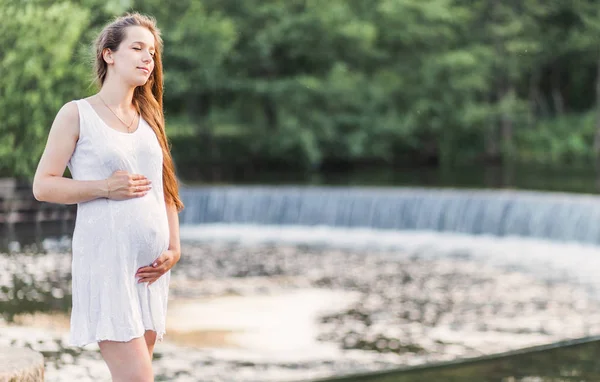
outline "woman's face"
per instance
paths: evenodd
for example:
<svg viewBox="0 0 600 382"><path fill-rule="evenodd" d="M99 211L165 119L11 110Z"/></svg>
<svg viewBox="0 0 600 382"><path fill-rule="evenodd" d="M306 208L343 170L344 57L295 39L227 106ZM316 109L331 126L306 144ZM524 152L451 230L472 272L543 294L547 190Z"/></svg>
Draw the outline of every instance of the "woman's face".
<svg viewBox="0 0 600 382"><path fill-rule="evenodd" d="M111 69L120 79L133 86L141 86L145 84L154 69L155 40L153 35L147 28L139 26L133 26L127 28L125 32L125 38L119 46L117 51L113 51L107 50L104 56L109 66L109 72Z"/></svg>

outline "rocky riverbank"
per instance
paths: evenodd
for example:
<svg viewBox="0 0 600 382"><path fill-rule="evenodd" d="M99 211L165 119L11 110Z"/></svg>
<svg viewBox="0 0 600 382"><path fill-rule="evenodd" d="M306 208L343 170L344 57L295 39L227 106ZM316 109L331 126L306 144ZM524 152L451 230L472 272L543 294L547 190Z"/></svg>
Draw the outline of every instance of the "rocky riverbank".
<svg viewBox="0 0 600 382"><path fill-rule="evenodd" d="M173 271L168 332L163 343L157 345L154 365L158 381L290 381L464 357L486 354L576 337L600 333L600 304L586 287L573 281L544 279L522 270L511 269L466 256L439 258L414 256L392 250L384 251L353 250L301 245L261 244L246 245L204 242L184 245L182 260ZM95 345L80 349L65 347L68 326L67 307L70 303L70 256L67 252L41 255L0 255L0 268L9 270L0 274L0 304L4 317L0 334L0 344L27 346L43 352L46 357L47 381L105 381L109 376ZM38 310L46 313L26 314Z"/></svg>

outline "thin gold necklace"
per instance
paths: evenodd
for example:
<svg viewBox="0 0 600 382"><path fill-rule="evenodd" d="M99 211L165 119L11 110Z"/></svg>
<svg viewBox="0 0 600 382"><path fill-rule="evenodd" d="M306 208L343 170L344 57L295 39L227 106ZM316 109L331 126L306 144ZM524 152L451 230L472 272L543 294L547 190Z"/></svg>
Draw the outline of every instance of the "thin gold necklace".
<svg viewBox="0 0 600 382"><path fill-rule="evenodd" d="M121 123L126 126L128 134L129 132L130 134L130 128L137 116L137 113L134 114L132 121L128 124L127 124L110 108L99 94L98 95L104 105L118 118Z"/></svg>

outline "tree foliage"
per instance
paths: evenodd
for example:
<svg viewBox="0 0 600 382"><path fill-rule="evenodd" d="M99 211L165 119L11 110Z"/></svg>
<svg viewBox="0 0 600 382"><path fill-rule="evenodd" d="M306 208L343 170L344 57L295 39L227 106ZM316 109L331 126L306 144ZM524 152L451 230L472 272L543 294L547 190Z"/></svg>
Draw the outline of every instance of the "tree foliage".
<svg viewBox="0 0 600 382"><path fill-rule="evenodd" d="M59 2L46 7L30 2L20 5L5 5L0 7L0 38L2 50L0 54L0 172L6 175L30 175L44 147L40 143L44 141L53 118L73 87L80 87L83 72L73 64L79 36L87 25L89 13L83 9L66 2Z"/></svg>
<svg viewBox="0 0 600 382"><path fill-rule="evenodd" d="M30 176L52 119L61 104L92 90L88 85L90 68L82 57L99 26L127 8L156 16L165 44L165 100L168 129L179 168L258 170L265 166L287 168L316 168L367 163L388 164L431 162L444 166L479 160L540 162L545 163L592 163L600 149L600 96L598 34L600 30L600 9L594 1L551 2L539 0L243 0L182 0L166 4L159 0L65 0L61 2L34 0L0 4L0 15L4 21L0 27L0 117L3 122L0 146L1 171Z"/></svg>

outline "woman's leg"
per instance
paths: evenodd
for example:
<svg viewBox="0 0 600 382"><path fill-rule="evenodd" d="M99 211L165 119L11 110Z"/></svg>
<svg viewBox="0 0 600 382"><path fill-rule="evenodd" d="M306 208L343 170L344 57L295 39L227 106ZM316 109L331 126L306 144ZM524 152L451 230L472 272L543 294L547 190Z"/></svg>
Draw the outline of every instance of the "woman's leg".
<svg viewBox="0 0 600 382"><path fill-rule="evenodd" d="M109 368L113 382L154 382L151 360L148 354L148 350L144 338L138 337L128 342L102 341L98 343L103 357Z"/></svg>
<svg viewBox="0 0 600 382"><path fill-rule="evenodd" d="M153 358L153 352L156 341L157 335L155 331L151 330L146 330L145 334L144 336L149 356L151 361Z"/></svg>

